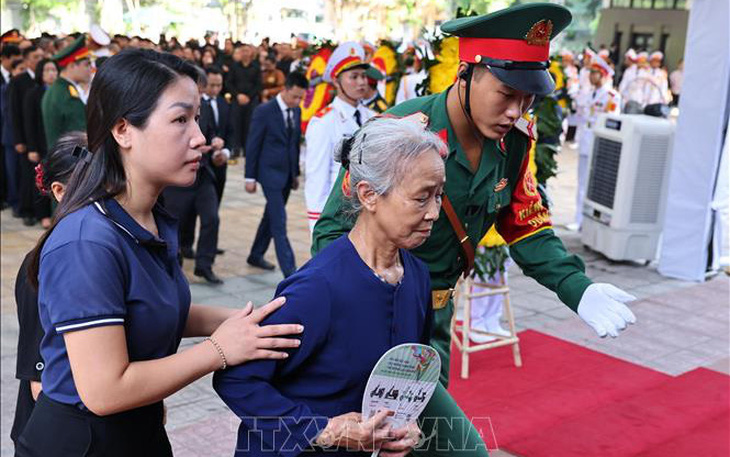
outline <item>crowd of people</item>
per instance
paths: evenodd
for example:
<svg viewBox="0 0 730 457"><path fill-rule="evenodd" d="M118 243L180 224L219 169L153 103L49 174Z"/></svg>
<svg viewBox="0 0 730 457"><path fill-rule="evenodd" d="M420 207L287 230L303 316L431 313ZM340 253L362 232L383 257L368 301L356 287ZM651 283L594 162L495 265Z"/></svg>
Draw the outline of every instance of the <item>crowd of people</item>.
<svg viewBox="0 0 730 457"><path fill-rule="evenodd" d="M556 235L529 166L534 127L523 117L537 98L554 93L555 84L548 72L551 40L571 23L571 12L556 4L532 3L442 25L444 32L460 38L459 61L454 84L439 93L417 98L414 88L423 78L416 62L398 92L401 103L389 108L377 85L386 77L373 63L367 43L345 42L333 49L319 78L334 88L332 102L317 111L304 132L301 106L310 87L302 43L253 46L207 36L204 45L108 35L96 26L86 35L28 40L13 30L2 37L4 202L29 225L40 219L46 230L21 267L16 286L20 323L18 375L22 382L13 434L17 455L172 455L164 425L163 399L213 371L216 392L241 419L236 455L297 455L306 449L320 455L379 450L384 457L406 456L418 443L422 432L433 439L422 451L428 456L487 456L485 443L448 392L454 287L460 275L472 273L476 245L493 225L510 246L511 257L524 272L551 290L599 336L616 336L636 319L625 303L635 298L610 284L592 283L580 258L569 253ZM245 191L263 191L267 202L247 262L262 269L275 269L263 257L272 239L284 278L273 301L255 310L250 302L242 309L193 305L181 258L195 258L195 274L213 285L223 282L212 270L219 249L217 235L227 164L241 153L245 158ZM370 370L385 351L400 343L428 343L442 358L440 383L422 416L443 419L447 427L422 422L394 430L387 427L389 411L361 418L360 402ZM312 236L313 259L298 269L286 232L286 204L291 191L299 188L301 140L305 145L304 191ZM598 55L587 68L591 85L598 90L614 71ZM206 337L188 350L177 352L183 337ZM200 233L194 250L196 219L200 218Z"/></svg>
<svg viewBox="0 0 730 457"><path fill-rule="evenodd" d="M617 114L621 113L636 114L644 113L656 116L667 116L667 108L678 103L681 90L683 61L679 62L677 68L670 75L664 65L664 54L660 51L649 52L645 51L637 52L631 48L626 51L623 62L618 66L614 61L616 57L605 47L596 52L587 47L578 62L571 51L561 51L560 59L566 80L565 85L567 93L572 101L571 112L567 118L568 128L565 141L577 140L579 158L575 221L567 226L573 230L580 230L583 214L583 203L585 196L588 178L588 167L593 141L593 128L600 113Z"/></svg>

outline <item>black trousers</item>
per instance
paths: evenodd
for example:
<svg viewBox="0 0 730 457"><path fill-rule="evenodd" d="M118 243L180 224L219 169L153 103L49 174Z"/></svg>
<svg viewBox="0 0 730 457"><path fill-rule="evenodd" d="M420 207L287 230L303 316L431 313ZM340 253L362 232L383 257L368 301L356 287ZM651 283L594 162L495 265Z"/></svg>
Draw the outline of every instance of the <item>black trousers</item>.
<svg viewBox="0 0 730 457"><path fill-rule="evenodd" d="M292 275L296 270L295 257L287 236L286 213L285 208L291 189L289 185L282 189L262 187L266 200L266 204L263 217L260 223L250 252L250 259L258 260L263 257L273 238L278 263L285 277Z"/></svg>
<svg viewBox="0 0 730 457"><path fill-rule="evenodd" d="M172 449L163 424L163 409L162 402L113 415L101 417L79 409L72 405L63 404L50 399L41 393L29 421L16 444L16 457L130 457L172 457Z"/></svg>
<svg viewBox="0 0 730 457"><path fill-rule="evenodd" d="M164 194L165 208L180 221L180 230L181 246L186 242L185 238L189 239L191 244L190 222L194 228L196 213L200 218L200 229L195 257L195 269L211 269L214 262L218 243L219 220L218 209L218 202L215 185L212 178L205 176L200 178L198 183L191 187L172 187L165 189Z"/></svg>
<svg viewBox="0 0 730 457"><path fill-rule="evenodd" d="M252 101L246 105L238 105L236 102L238 118L237 121L239 144L244 147L244 153L250 125L254 109L258 105L258 101Z"/></svg>
<svg viewBox="0 0 730 457"><path fill-rule="evenodd" d="M229 164L225 163L221 166L214 166L213 170L216 177L216 184L215 182L216 189L216 193L218 198L219 206L221 202L227 177L227 168Z"/></svg>

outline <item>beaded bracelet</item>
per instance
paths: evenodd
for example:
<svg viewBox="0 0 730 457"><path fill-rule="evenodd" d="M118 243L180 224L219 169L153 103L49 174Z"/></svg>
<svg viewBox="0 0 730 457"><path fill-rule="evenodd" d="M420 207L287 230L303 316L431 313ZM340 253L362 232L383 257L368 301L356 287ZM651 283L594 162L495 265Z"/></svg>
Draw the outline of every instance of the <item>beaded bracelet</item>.
<svg viewBox="0 0 730 457"><path fill-rule="evenodd" d="M211 337L207 337L206 340L210 341L213 345L219 354L222 361L222 365L221 370L225 370L227 367L227 360L225 356L221 346L218 343L218 342Z"/></svg>

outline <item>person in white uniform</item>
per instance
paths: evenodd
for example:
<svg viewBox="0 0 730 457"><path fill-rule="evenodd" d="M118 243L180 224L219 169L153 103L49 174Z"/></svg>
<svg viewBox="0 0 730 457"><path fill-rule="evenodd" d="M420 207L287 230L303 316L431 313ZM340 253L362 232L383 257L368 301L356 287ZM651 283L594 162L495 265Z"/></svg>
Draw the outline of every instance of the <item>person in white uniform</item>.
<svg viewBox="0 0 730 457"><path fill-rule="evenodd" d="M581 225L583 204L587 186L589 159L592 153L593 137L593 127L600 113L608 113L619 114L621 105L621 96L608 82L613 74L613 70L607 62L597 55L593 57L590 69L590 81L592 90L582 93L578 101L578 106L585 123L580 126L578 131L579 151L578 174L578 186L576 202L576 210L575 223L568 228L579 230Z"/></svg>
<svg viewBox="0 0 730 457"><path fill-rule="evenodd" d="M652 104L659 103L668 105L671 101L671 94L669 90L669 84L667 72L662 66L664 56L661 51L655 51L650 55L649 62L650 66L649 73L652 80L657 89L652 92L646 104Z"/></svg>
<svg viewBox="0 0 730 457"><path fill-rule="evenodd" d="M621 79L618 89L623 99L628 99L628 90L629 85L637 76L638 67L637 63L638 57L636 51L630 47L625 54L624 59L625 68L623 73Z"/></svg>
<svg viewBox="0 0 730 457"><path fill-rule="evenodd" d="M334 161L334 151L341 141L353 135L358 128L375 114L361 103L367 92L368 84L366 71L369 66L365 59L363 47L358 42L344 42L337 47L328 61L323 79L336 87L337 94L332 103L318 112L309 122L306 132L305 184L304 188L308 219L311 232L323 209L341 166Z"/></svg>
<svg viewBox="0 0 730 457"><path fill-rule="evenodd" d="M401 79L399 83L399 87L397 91L395 103L396 105L408 100L418 97L417 88L428 75L426 71L422 67L420 52L415 47L411 54L406 56L406 73Z"/></svg>

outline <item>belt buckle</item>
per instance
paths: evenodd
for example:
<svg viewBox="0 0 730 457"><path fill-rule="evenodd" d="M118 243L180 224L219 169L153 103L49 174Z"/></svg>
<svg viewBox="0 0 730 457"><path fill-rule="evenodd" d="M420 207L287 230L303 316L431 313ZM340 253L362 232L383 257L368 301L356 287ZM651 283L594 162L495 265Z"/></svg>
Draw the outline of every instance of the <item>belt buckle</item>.
<svg viewBox="0 0 730 457"><path fill-rule="evenodd" d="M455 290L453 287L448 289L440 290L433 291L433 301L432 305L435 310L443 309L451 298L454 296Z"/></svg>

